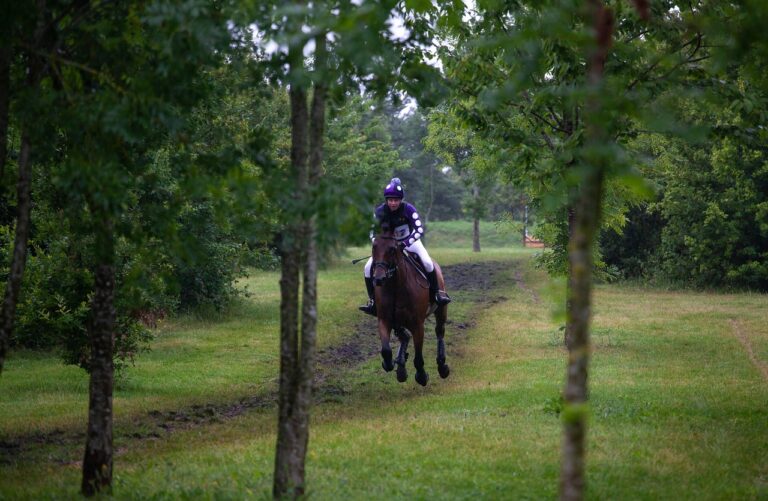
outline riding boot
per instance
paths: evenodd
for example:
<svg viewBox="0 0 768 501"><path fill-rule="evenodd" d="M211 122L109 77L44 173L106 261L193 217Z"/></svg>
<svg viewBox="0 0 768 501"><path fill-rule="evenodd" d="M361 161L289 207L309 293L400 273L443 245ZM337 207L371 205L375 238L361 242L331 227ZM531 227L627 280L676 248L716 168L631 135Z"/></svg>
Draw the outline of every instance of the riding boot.
<svg viewBox="0 0 768 501"><path fill-rule="evenodd" d="M364 277L365 281L366 289L368 294L369 300L366 305L359 306L359 310L371 315L376 316L376 309L374 297L374 287L372 278Z"/></svg>
<svg viewBox="0 0 768 501"><path fill-rule="evenodd" d="M429 281L430 293L430 300L435 302L439 305L444 305L450 303L451 299L444 290L440 290L438 284L436 270L427 273L427 277Z"/></svg>

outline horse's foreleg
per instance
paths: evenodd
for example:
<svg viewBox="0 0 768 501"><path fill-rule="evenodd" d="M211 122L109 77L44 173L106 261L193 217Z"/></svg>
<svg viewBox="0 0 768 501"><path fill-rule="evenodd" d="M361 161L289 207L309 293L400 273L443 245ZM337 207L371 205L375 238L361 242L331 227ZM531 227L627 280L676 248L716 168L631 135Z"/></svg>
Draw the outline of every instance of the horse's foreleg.
<svg viewBox="0 0 768 501"><path fill-rule="evenodd" d="M397 367L396 375L399 382L405 382L407 379L407 371L406 364L408 357L407 349L410 340L410 336L404 328L400 327L395 329L395 333L399 339L400 343L397 356L395 360Z"/></svg>
<svg viewBox="0 0 768 501"><path fill-rule="evenodd" d="M416 369L416 373L415 378L418 383L423 386L427 385L429 377L427 373L424 369L424 360L422 351L423 347L424 334L423 321L417 327L413 333L414 344L415 350L414 365Z"/></svg>
<svg viewBox="0 0 768 501"><path fill-rule="evenodd" d="M435 315L436 324L435 331L437 339L437 355L436 360L439 374L443 379L448 377L450 373L450 367L446 364L445 341L444 343L445 326L447 318L447 305L442 305L436 310Z"/></svg>
<svg viewBox="0 0 768 501"><path fill-rule="evenodd" d="M379 319L378 324L378 329L381 342L381 346L382 366L385 371L389 372L393 370L394 366L391 346L390 345L390 334L391 328L386 321Z"/></svg>

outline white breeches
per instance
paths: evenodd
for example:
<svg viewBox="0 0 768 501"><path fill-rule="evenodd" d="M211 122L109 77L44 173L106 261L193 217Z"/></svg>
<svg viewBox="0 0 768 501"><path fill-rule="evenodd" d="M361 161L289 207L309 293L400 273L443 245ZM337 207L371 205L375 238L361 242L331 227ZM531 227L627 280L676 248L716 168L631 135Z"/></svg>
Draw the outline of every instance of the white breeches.
<svg viewBox="0 0 768 501"><path fill-rule="evenodd" d="M434 269L434 264L426 249L420 240L416 240L412 245L406 248L407 251L418 255L422 262L427 272L432 272ZM368 259L364 268L364 276L367 278L371 278L371 270L373 261L372 257Z"/></svg>

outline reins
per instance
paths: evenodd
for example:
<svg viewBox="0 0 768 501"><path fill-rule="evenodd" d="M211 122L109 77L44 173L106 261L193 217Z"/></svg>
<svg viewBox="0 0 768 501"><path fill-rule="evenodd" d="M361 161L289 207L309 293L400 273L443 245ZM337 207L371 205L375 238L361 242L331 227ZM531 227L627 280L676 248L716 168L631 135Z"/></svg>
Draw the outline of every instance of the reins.
<svg viewBox="0 0 768 501"><path fill-rule="evenodd" d="M397 270L397 265L392 265L385 261L374 261L372 264L374 269L379 267L384 268L385 272L385 278L389 279L394 276Z"/></svg>
<svg viewBox="0 0 768 501"><path fill-rule="evenodd" d="M390 280L397 275L398 267L398 257L394 256L394 262L382 261L378 261L374 260L372 263L372 276L376 276L374 271L378 268L382 268L385 274L384 279L389 280L387 288L389 289L391 296L391 300L390 302L392 310L390 313L390 318L392 322L396 322L396 317L395 312L397 305L398 296L397 291L399 285L396 280L394 283ZM396 237L378 235L375 239L390 240L396 240ZM407 279L407 270L403 269L400 270L406 274L402 278ZM396 246L395 251L402 255L402 252Z"/></svg>
<svg viewBox="0 0 768 501"><path fill-rule="evenodd" d="M385 278L388 279L392 278L395 274L397 270L397 263L391 264L385 261L373 261L372 264L374 270L377 268L384 268L385 272ZM374 238L385 240L396 240L395 237L378 235Z"/></svg>

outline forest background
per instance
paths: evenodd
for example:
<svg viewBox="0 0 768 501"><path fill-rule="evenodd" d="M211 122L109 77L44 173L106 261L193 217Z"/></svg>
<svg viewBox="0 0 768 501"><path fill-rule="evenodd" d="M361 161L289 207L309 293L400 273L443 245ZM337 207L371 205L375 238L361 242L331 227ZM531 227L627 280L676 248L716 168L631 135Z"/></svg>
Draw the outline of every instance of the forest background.
<svg viewBox="0 0 768 501"><path fill-rule="evenodd" d="M280 265L275 246L280 224L268 176L288 161L290 146L289 100L283 87L270 86L260 65L270 60L247 42L250 31L239 34L242 47L207 70L184 75L199 94L194 104L175 116L172 134L150 129L153 142L140 152L140 171L109 173L119 181L120 223L127 233L116 240L118 334L116 356L127 361L149 342L148 324L181 311L216 312L238 294L233 282L251 267L273 269ZM596 254L600 280L634 279L672 286L768 291L768 181L763 144L764 95L741 65L716 67L725 73L712 74L711 53L694 31L690 40L679 40L650 64L658 101L673 99L672 110L656 120L670 122L659 128L698 127L697 137L629 128L621 140L637 162L628 176L631 187L611 191ZM517 180L532 162L552 162L546 143L503 145L496 136L531 131L513 121L526 119L523 111L508 115L508 129L496 124L488 131L459 120L466 106L451 106L451 100L430 109L362 93L339 101L329 109L325 154L327 217L339 237L332 252L367 238L371 211L389 177L400 176L407 190L407 200L419 207L426 222L462 219L491 221L510 234L522 234L527 214L529 234L546 242L550 250L540 259L553 273L564 272L568 230L563 205L547 196L560 197L558 187L539 179ZM54 135L36 141L32 179L34 203L28 261L11 346L60 350L65 361L87 367L89 298L92 289L94 253L80 204L96 174L82 170L91 163L72 164L59 110L35 102L36 124ZM3 95L6 111L3 142L2 251L8 263L14 247L17 169L25 108L32 107L23 91L22 59L5 59ZM53 75L46 99L64 91L74 114L92 114L72 103L85 82L58 89ZM171 23L197 22L191 2L163 12ZM684 12L667 11L665 22L679 34L695 27ZM570 62L560 58L551 71L565 73ZM449 53L444 67L468 54ZM103 111L100 120L126 120ZM63 60L61 72L79 70ZM552 78L551 87L565 85Z"/></svg>
<svg viewBox="0 0 768 501"><path fill-rule="evenodd" d="M592 33L580 2L476 2L343 2L337 5L204 2L60 2L39 0L4 5L0 59L1 248L7 269L0 349L56 350L65 362L93 372L100 311L115 311L113 362L120 373L150 342L156 321L183 312L214 316L240 294L234 283L252 268L276 269L285 264L281 248L295 236L290 229L297 219L316 219L320 260L367 239L371 209L387 179L398 175L427 222L460 219L493 221L500 230L520 235L526 231L548 245L537 262L553 275L569 275L568 244L573 234L576 193L594 164L607 165L601 225L593 255L597 280L638 280L668 287L768 291L768 171L765 146L766 44L760 22L768 18L768 9L757 2L691 2L684 6L671 2L607 2L614 13L612 52L607 57L601 107L593 107L596 94L584 71ZM293 90L305 87L309 96L327 98L321 177L306 185L309 202L297 201L293 172L296 125ZM610 138L607 147L594 148L594 137Z"/></svg>

